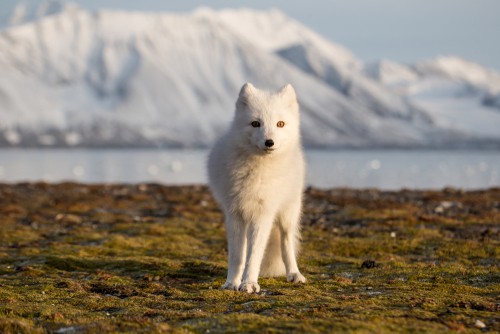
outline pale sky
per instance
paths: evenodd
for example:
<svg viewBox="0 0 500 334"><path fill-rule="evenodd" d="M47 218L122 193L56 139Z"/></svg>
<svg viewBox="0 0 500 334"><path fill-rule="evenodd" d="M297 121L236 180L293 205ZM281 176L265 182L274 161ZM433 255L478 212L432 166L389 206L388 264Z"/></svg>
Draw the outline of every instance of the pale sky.
<svg viewBox="0 0 500 334"><path fill-rule="evenodd" d="M151 0L73 0L81 6L89 9L104 8L114 8L130 10L188 12L199 6L205 6L217 9L229 7L233 8L242 7L261 9L276 8L306 25L334 42L344 46L359 58L367 62L385 59L408 63L443 55L456 55L500 71L500 0L318 0L280 0L276 1L266 0L216 0L209 1L187 0L177 1ZM14 0L0 0L0 16L4 15L20 1ZM27 3L35 3L40 0L23 0Z"/></svg>

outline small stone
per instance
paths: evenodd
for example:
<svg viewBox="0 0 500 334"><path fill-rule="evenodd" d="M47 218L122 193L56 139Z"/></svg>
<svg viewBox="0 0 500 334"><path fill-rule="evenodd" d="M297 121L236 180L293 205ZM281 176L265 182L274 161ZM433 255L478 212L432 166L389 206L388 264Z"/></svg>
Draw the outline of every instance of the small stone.
<svg viewBox="0 0 500 334"><path fill-rule="evenodd" d="M374 268L378 266L374 260L366 260L362 263L361 268L371 269Z"/></svg>
<svg viewBox="0 0 500 334"><path fill-rule="evenodd" d="M82 223L82 218L79 217L79 216L72 214L66 214L60 213L56 215L55 220L58 222L62 222L72 224L78 224Z"/></svg>
<svg viewBox="0 0 500 334"><path fill-rule="evenodd" d="M390 234L391 238L396 238L396 232L391 232Z"/></svg>
<svg viewBox="0 0 500 334"><path fill-rule="evenodd" d="M476 320L475 325L476 328L482 329L486 328L486 324L480 320Z"/></svg>

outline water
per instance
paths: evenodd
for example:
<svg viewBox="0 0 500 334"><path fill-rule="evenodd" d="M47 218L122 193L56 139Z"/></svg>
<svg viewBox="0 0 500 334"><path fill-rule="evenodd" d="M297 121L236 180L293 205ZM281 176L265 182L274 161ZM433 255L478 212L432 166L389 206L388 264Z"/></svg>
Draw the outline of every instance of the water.
<svg viewBox="0 0 500 334"><path fill-rule="evenodd" d="M467 189L478 189L500 186L500 152L493 150L435 150L362 150L328 151L310 150L305 152L308 163L307 184L321 188L340 187L394 189L408 188L419 189L439 189L448 186ZM44 181L49 182L74 181L88 183L99 183L104 182L121 183L156 182L166 184L191 184L206 183L205 161L208 152L204 150L115 150L54 149L41 150L31 149L1 149L0 154L0 182Z"/></svg>

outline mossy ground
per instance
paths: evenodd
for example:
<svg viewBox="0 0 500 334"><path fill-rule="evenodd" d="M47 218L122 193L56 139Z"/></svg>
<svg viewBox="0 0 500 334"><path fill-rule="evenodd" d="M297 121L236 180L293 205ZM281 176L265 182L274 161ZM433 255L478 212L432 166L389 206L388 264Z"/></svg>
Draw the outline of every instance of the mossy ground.
<svg viewBox="0 0 500 334"><path fill-rule="evenodd" d="M208 332L213 333L247 332L262 333L298 332L313 333L333 332L380 333L440 333L448 331L481 332L479 320L486 326L482 331L500 331L500 189L470 192L452 190L383 192L375 190L358 191L345 189L325 190L308 189L305 196L302 252L298 263L309 282L303 285L291 285L283 279L261 279L262 293L251 295L218 289L225 281L227 252L222 215L205 187L168 187L156 185L86 185L65 183L0 185L0 333Z"/></svg>

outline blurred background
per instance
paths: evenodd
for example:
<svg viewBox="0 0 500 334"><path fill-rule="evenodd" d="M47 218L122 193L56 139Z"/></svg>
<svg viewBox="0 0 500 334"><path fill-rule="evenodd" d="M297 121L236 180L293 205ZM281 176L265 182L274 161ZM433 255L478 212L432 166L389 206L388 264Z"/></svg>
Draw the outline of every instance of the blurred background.
<svg viewBox="0 0 500 334"><path fill-rule="evenodd" d="M398 1L394 0L282 1L187 1L172 3L157 0L33 1L3 0L0 9L0 182L42 181L115 182L158 182L166 184L206 183L205 161L208 150L231 120L238 91L244 82L251 82L260 88L277 89L287 83L294 85L301 105L302 134L309 166L307 184L319 187L377 187L382 189L454 187L472 189L500 186L500 45L498 41L500 2L493 0Z"/></svg>

